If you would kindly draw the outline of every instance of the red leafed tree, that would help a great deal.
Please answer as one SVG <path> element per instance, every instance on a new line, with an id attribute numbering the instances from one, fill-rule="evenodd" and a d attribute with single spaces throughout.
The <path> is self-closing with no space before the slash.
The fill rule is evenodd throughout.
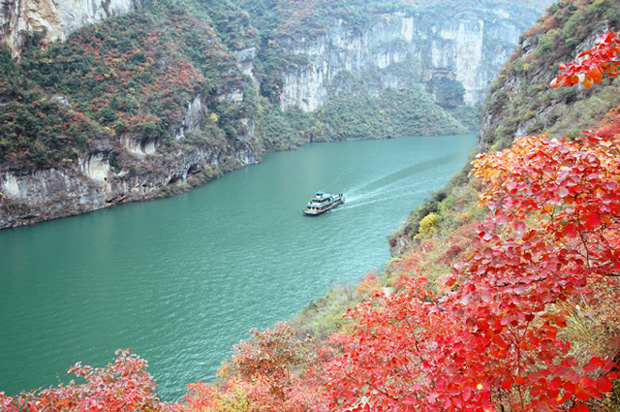
<path id="1" fill-rule="evenodd" d="M 403 292 L 392 297 L 378 296 L 348 314 L 359 323 L 352 335 L 338 338 L 336 342 L 343 352 L 324 369 L 331 407 L 335 410 L 490 411 L 588 410 L 587 403 L 599 399 L 612 388 L 614 362 L 603 354 L 595 354 L 586 360 L 575 358 L 569 342 L 562 338 L 571 306 L 589 299 L 606 306 L 611 316 L 616 314 L 617 275 L 620 271 L 620 164 L 617 150 L 607 141 L 593 137 L 576 142 L 548 140 L 545 136 L 521 138 L 510 149 L 482 156 L 474 164 L 474 174 L 487 185 L 480 199 L 490 207 L 491 215 L 480 228 L 474 243 L 475 251 L 468 260 L 455 265 L 454 274 L 447 284 L 452 292 L 442 296 L 435 296 L 425 288 L 423 278 L 408 281 Z"/>
<path id="2" fill-rule="evenodd" d="M 223 367 L 220 374 L 229 378 L 225 385 L 218 388 L 207 386 L 200 382 L 188 385 L 189 392 L 185 397 L 185 404 L 181 407 L 183 412 L 212 411 L 251 411 L 274 412 L 285 411 L 290 412 L 321 411 L 320 400 L 321 389 L 318 381 L 312 376 L 305 373 L 305 369 L 315 361 L 315 354 L 311 347 L 312 341 L 308 339 L 300 339 L 288 324 L 282 322 L 262 332 L 256 330 L 252 331 L 252 339 L 241 343 L 235 346 L 236 352 L 233 356 L 231 362 Z"/>
<path id="3" fill-rule="evenodd" d="M 117 350 L 117 360 L 105 368 L 93 368 L 89 366 L 83 366 L 79 363 L 69 369 L 67 374 L 75 374 L 78 378 L 82 378 L 87 382 L 78 384 L 74 381 L 38 391 L 24 392 L 15 397 L 10 397 L 0 392 L 0 410 L 10 412 L 42 412 L 69 411 L 92 412 L 176 411 L 176 405 L 161 402 L 155 389 L 157 385 L 146 370 L 147 362 L 136 355 L 130 354 L 128 350 Z"/>
<path id="4" fill-rule="evenodd" d="M 620 322 L 620 313 L 617 309 L 620 269 L 620 154 L 615 143 L 608 139 L 590 135 L 574 141 L 549 139 L 543 135 L 518 139 L 512 147 L 501 152 L 482 155 L 474 162 L 473 175 L 483 183 L 481 202 L 489 207 L 490 215 L 479 228 L 470 257 L 454 266 L 453 275 L 447 281 L 448 293 L 438 297 L 425 288 L 425 278 L 406 281 L 403 291 L 395 296 L 378 296 L 347 314 L 358 322 L 352 334 L 341 336 L 333 342 L 341 353 L 323 368 L 330 406 L 334 410 L 361 411 L 587 411 L 613 389 L 620 349 L 617 343 L 618 328 L 609 335 L 601 334 L 598 339 L 616 338 L 599 353 L 590 350 L 588 359 L 577 355 L 568 338 L 574 312 L 582 304 L 588 306 L 598 322 L 612 321 L 602 328 L 609 332 Z M 616 77 L 620 44 L 620 33 L 609 32 L 601 37 L 594 48 L 581 53 L 578 61 L 573 63 L 552 83 L 552 87 L 576 85 L 580 82 L 587 88 L 601 81 L 604 73 Z"/>
<path id="5" fill-rule="evenodd" d="M 604 73 L 615 78 L 618 74 L 618 70 L 620 51 L 620 32 L 607 32 L 600 37 L 597 41 L 594 48 L 585 51 L 579 54 L 577 60 L 569 65 L 561 64 L 560 69 L 565 71 L 552 81 L 551 87 L 568 86 L 572 86 L 581 83 L 588 89 L 595 83 L 601 83 Z"/>

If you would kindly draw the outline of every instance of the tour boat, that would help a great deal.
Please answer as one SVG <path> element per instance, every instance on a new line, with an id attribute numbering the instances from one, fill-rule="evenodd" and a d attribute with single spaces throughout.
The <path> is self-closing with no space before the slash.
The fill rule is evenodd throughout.
<path id="1" fill-rule="evenodd" d="M 324 191 L 316 191 L 314 196 L 306 206 L 306 207 L 303 211 L 304 214 L 313 216 L 321 214 L 335 208 L 344 202 L 343 194 L 339 191 L 333 194 L 322 192 Z"/>

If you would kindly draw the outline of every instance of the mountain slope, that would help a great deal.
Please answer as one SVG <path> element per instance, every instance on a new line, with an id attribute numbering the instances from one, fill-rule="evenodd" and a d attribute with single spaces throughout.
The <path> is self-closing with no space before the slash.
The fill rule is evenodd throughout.
<path id="1" fill-rule="evenodd" d="M 451 7 L 448 15 L 441 10 L 451 3 L 398 1 L 374 3 L 314 1 L 310 2 L 281 1 L 276 8 L 264 3 L 234 3 L 230 1 L 166 0 L 155 2 L 127 3 L 125 10 L 113 2 L 93 8 L 80 2 L 76 10 L 88 17 L 78 21 L 89 22 L 105 16 L 114 16 L 68 34 L 70 16 L 61 1 L 52 21 L 39 21 L 46 16 L 29 9 L 17 14 L 12 1 L 4 11 L 4 33 L 14 32 L 16 27 L 30 27 L 34 33 L 22 32 L 16 44 L 8 34 L 3 38 L 12 48 L 0 52 L 0 135 L 0 229 L 98 209 L 119 203 L 170 195 L 201 184 L 229 170 L 258 162 L 265 151 L 289 149 L 310 141 L 382 138 L 410 135 L 458 134 L 477 127 L 476 104 L 521 31 L 537 15 L 529 5 L 503 1 L 479 0 L 467 6 Z M 19 60 L 10 59 L 19 50 Z"/>
<path id="2" fill-rule="evenodd" d="M 542 130 L 557 138 L 567 134 L 574 137 L 584 129 L 591 129 L 602 119 L 605 113 L 620 103 L 617 83 L 608 77 L 601 87 L 587 89 L 583 87 L 552 89 L 547 86 L 557 74 L 558 63 L 573 61 L 580 52 L 592 46 L 595 40 L 604 32 L 616 28 L 620 23 L 620 6 L 615 1 L 561 1 L 550 8 L 549 13 L 521 39 L 517 48 L 501 71 L 500 75 L 491 88 L 482 119 L 481 150 L 487 150 L 492 147 L 504 147 L 517 137 L 537 133 Z"/>
<path id="3" fill-rule="evenodd" d="M 620 86 L 615 79 L 605 78 L 602 84 L 587 90 L 584 86 L 554 89 L 548 85 L 558 74 L 559 63 L 573 61 L 580 52 L 592 46 L 597 38 L 605 31 L 617 29 L 620 24 L 620 5 L 613 1 L 573 1 L 563 0 L 550 7 L 547 14 L 539 19 L 536 25 L 522 35 L 517 46 L 493 83 L 482 111 L 478 151 L 500 150 L 511 145 L 514 139 L 523 136 L 534 135 L 544 132 L 555 138 L 580 136 L 582 130 L 607 128 L 607 133 L 613 132 L 617 109 L 620 104 Z M 432 213 L 441 215 L 442 205 L 454 202 L 455 196 L 452 189 L 468 182 L 467 174 L 471 168 L 467 167 L 460 175 L 453 177 L 451 185 L 440 190 L 420 208 L 412 213 L 405 224 L 390 240 L 393 255 L 397 255 L 413 246 L 423 218 Z"/>

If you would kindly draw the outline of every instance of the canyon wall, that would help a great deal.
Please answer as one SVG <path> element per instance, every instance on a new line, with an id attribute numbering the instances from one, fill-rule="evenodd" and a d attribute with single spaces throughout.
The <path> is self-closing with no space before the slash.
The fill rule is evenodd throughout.
<path id="1" fill-rule="evenodd" d="M 43 35 L 43 42 L 61 41 L 65 40 L 68 34 L 83 26 L 94 23 L 99 20 L 132 12 L 142 3 L 149 0 L 2 0 L 0 15 L 0 34 L 1 42 L 10 49 L 13 56 L 17 56 L 22 48 L 28 37 L 36 34 Z"/>
<path id="2" fill-rule="evenodd" d="M 212 72 L 198 70 L 199 66 L 213 67 L 225 83 L 181 91 L 187 98 L 184 115 L 168 122 L 165 137 L 148 133 L 115 131 L 102 115 L 108 106 L 93 112 L 88 120 L 103 132 L 87 136 L 85 145 L 73 148 L 74 158 L 54 163 L 20 165 L 18 159 L 31 149 L 20 149 L 15 145 L 0 168 L 0 228 L 8 228 L 96 210 L 116 204 L 171 195 L 201 184 L 225 172 L 259 162 L 263 151 L 280 149 L 267 143 L 274 138 L 266 127 L 265 98 L 261 95 L 261 55 L 268 46 L 298 62 L 275 68 L 283 82 L 276 103 L 283 112 L 295 107 L 313 113 L 334 97 L 358 93 L 380 96 L 386 89 L 401 90 L 413 87 L 423 88 L 440 107 L 476 106 L 481 102 L 492 80 L 516 43 L 521 32 L 532 24 L 539 12 L 535 8 L 483 0 L 475 0 L 456 10 L 448 10 L 438 3 L 414 11 L 405 9 L 387 13 L 375 13 L 367 23 L 357 26 L 338 18 L 328 16 L 323 29 L 298 36 L 279 35 L 271 46 L 252 42 L 251 26 L 244 26 L 250 40 L 237 47 L 217 40 L 218 32 L 206 24 L 208 35 L 202 45 L 218 45 L 203 55 L 177 54 L 174 58 L 191 65 L 206 79 Z M 54 41 L 64 41 L 72 31 L 100 20 L 123 14 L 131 21 L 149 12 L 153 22 L 168 12 L 167 21 L 174 22 L 183 11 L 178 2 L 150 3 L 146 0 L 4 0 L 0 18 L 0 39 L 18 61 L 23 47 L 44 47 Z M 74 105 L 78 96 L 57 95 L 52 81 L 51 86 L 42 85 L 42 92 L 73 116 L 78 112 Z M 25 102 L 13 92 L 0 93 L 0 104 L 6 108 L 14 104 L 22 110 L 36 110 L 39 101 Z M 448 101 L 432 81 L 445 78 L 463 90 L 454 101 Z M 108 71 L 101 63 L 97 80 L 121 91 L 129 89 L 113 79 L 119 72 Z M 173 58 L 164 55 L 152 60 L 143 53 L 131 53 L 141 61 L 166 70 Z M 183 41 L 191 43 L 194 37 L 173 26 L 167 29 L 185 36 Z M 35 56 L 29 67 L 45 66 L 48 62 Z M 302 136 L 284 147 L 293 147 L 309 140 Z M 124 98 L 132 102 L 141 91 L 132 90 Z M 145 94 L 141 103 L 159 106 Z M 86 46 L 91 50 L 94 43 L 105 40 L 89 40 Z M 217 55 L 220 63 L 208 66 Z M 144 42 L 157 42 L 155 34 Z M 85 77 L 83 68 L 75 71 Z M 116 64 L 112 58 L 105 64 Z"/>
<path id="3" fill-rule="evenodd" d="M 505 3 L 501 5 L 485 1 L 474 1 L 465 11 L 447 12 L 435 6 L 426 8 L 417 13 L 401 12 L 376 16 L 373 22 L 363 29 L 349 26 L 341 19 L 333 22 L 325 34 L 318 36 L 306 36 L 284 39 L 282 46 L 284 52 L 307 57 L 308 64 L 284 71 L 284 88 L 280 105 L 284 109 L 296 106 L 311 112 L 321 106 L 339 90 L 334 84 L 343 72 L 362 78 L 372 71 L 379 73 L 382 88 L 395 87 L 411 81 L 403 76 L 411 76 L 411 71 L 398 70 L 397 65 L 415 66 L 417 81 L 424 83 L 434 78 L 447 78 L 458 81 L 464 87 L 464 103 L 471 106 L 481 104 L 491 83 L 517 43 L 520 34 L 532 24 L 538 16 L 538 10 L 519 7 Z"/>

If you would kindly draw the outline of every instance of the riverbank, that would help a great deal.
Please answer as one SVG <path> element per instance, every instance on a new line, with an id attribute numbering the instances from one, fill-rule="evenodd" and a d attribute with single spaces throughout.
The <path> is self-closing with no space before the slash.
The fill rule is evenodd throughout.
<path id="1" fill-rule="evenodd" d="M 137 202 L 78 216 L 0 232 L 0 248 L 3 252 L 3 269 L 0 278 L 5 287 L 0 290 L 0 311 L 7 322 L 0 345 L 0 389 L 12 393 L 24 389 L 50 385 L 78 360 L 90 365 L 105 365 L 118 347 L 130 347 L 147 360 L 165 399 L 178 399 L 185 391 L 185 383 L 212 378 L 231 349 L 250 328 L 265 328 L 296 313 L 337 284 L 355 284 L 364 273 L 383 266 L 390 256 L 386 238 L 412 209 L 455 174 L 466 160 L 475 142 L 475 135 L 432 137 L 408 137 L 399 139 L 305 145 L 298 150 L 266 154 L 263 163 L 229 173 L 193 191 L 151 202 Z M 344 191 L 346 204 L 313 220 L 300 212 L 316 189 Z"/>

